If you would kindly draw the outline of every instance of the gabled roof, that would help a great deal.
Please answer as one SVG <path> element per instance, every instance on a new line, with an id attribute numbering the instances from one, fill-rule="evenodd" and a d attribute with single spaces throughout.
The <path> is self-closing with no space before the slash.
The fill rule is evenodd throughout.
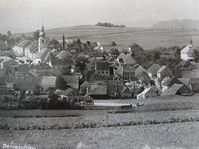
<path id="1" fill-rule="evenodd" d="M 54 55 L 50 52 L 47 53 L 47 54 L 43 59 L 44 62 L 48 62 L 52 59 L 54 59 Z"/>
<path id="2" fill-rule="evenodd" d="M 156 86 L 152 86 L 147 88 L 142 92 L 139 94 L 145 94 L 154 89 L 159 90 Z"/>
<path id="3" fill-rule="evenodd" d="M 133 64 L 133 65 L 137 63 L 137 61 L 130 55 L 132 54 L 127 54 L 125 59 L 124 62 L 126 64 Z"/>
<path id="4" fill-rule="evenodd" d="M 167 66 L 163 65 L 157 72 L 157 73 L 161 73 L 162 71 L 166 70 L 172 73 L 172 72 Z"/>
<path id="5" fill-rule="evenodd" d="M 107 85 L 104 85 L 96 83 L 92 83 L 89 88 L 89 95 L 106 95 L 107 93 Z"/>
<path id="6" fill-rule="evenodd" d="M 170 88 L 165 90 L 161 95 L 166 96 L 176 95 L 179 90 L 183 87 L 183 84 L 173 84 L 171 88 L 170 86 Z"/>
<path id="7" fill-rule="evenodd" d="M 80 85 L 80 88 L 85 88 L 89 86 L 89 82 L 87 81 L 84 82 L 84 83 Z"/>
<path id="8" fill-rule="evenodd" d="M 148 68 L 147 72 L 149 73 L 156 74 L 157 72 L 161 67 L 159 64 L 153 64 Z"/>
<path id="9" fill-rule="evenodd" d="M 188 44 L 190 45 L 185 46 L 181 51 L 181 53 L 187 53 L 192 50 L 192 45 Z"/>
<path id="10" fill-rule="evenodd" d="M 123 65 L 123 71 L 126 72 L 135 72 L 138 67 L 138 65 L 132 65 L 134 66 L 130 65 Z"/>
<path id="11" fill-rule="evenodd" d="M 147 71 L 140 65 L 135 71 L 135 76 L 137 76 L 142 73 Z"/>
<path id="12" fill-rule="evenodd" d="M 70 88 L 69 88 L 65 90 L 61 93 L 61 95 L 70 96 L 72 93 L 73 95 L 74 90 L 76 95 L 76 91 L 74 89 Z"/>
<path id="13" fill-rule="evenodd" d="M 131 93 L 131 92 L 130 88 L 126 87 L 123 87 L 122 91 L 120 92 L 123 93 Z"/>
<path id="14" fill-rule="evenodd" d="M 165 65 L 161 67 L 157 72 L 157 73 L 161 73 L 163 70 L 167 68 Z"/>
<path id="15" fill-rule="evenodd" d="M 182 82 L 178 80 L 179 79 L 175 77 L 169 78 L 171 77 L 165 77 L 162 81 L 162 85 L 170 87 L 174 84 L 177 83 L 178 84 L 182 84 Z"/>
<path id="16" fill-rule="evenodd" d="M 109 63 L 105 62 L 97 62 L 95 63 L 96 65 L 96 70 L 110 70 L 110 68 Z"/>
<path id="17" fill-rule="evenodd" d="M 190 88 L 190 78 L 178 78 L 183 84 L 189 88 Z"/>
<path id="18" fill-rule="evenodd" d="M 29 40 L 24 40 L 15 46 L 23 48 L 25 48 L 31 44 L 33 43 Z"/>
<path id="19" fill-rule="evenodd" d="M 64 50 L 60 52 L 56 57 L 58 57 L 60 59 L 65 59 L 73 57 L 72 56 L 72 54 L 68 51 Z"/>
<path id="20" fill-rule="evenodd" d="M 75 89 L 79 89 L 79 82 L 80 76 L 78 75 L 64 75 L 62 76 L 66 83 L 71 86 L 71 87 Z"/>
<path id="21" fill-rule="evenodd" d="M 49 49 L 45 48 L 43 48 L 37 55 L 36 57 L 39 59 L 43 60 L 48 53 L 49 51 Z"/>
<path id="22" fill-rule="evenodd" d="M 40 70 L 50 70 L 51 68 L 47 63 L 42 62 L 40 63 L 36 64 L 38 65 L 31 65 L 32 70 L 33 69 Z"/>
<path id="23" fill-rule="evenodd" d="M 40 85 L 43 87 L 55 87 L 56 83 L 56 76 L 42 76 L 41 79 Z"/>

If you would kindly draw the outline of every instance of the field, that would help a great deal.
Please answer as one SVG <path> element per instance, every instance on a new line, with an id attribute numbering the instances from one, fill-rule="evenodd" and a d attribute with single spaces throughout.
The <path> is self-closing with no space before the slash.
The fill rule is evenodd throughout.
<path id="1" fill-rule="evenodd" d="M 104 45 L 106 49 L 109 49 L 110 47 L 111 42 L 114 41 L 117 43 L 119 49 L 127 48 L 130 44 L 136 43 L 140 44 L 144 49 L 150 49 L 160 47 L 182 46 L 186 45 L 192 39 L 194 46 L 199 46 L 199 30 L 166 30 L 160 29 L 162 30 L 154 29 L 146 29 L 129 27 L 123 28 L 114 28 L 95 26 L 87 25 L 83 25 L 81 26 L 69 27 L 65 27 L 47 30 L 47 36 L 51 38 L 56 38 L 54 39 L 62 40 L 63 33 L 66 37 L 66 39 L 75 39 L 79 38 L 83 41 L 87 41 L 87 40 L 100 42 Z M 32 33 L 28 33 L 25 35 L 32 35 Z"/>
<path id="2" fill-rule="evenodd" d="M 183 149 L 198 148 L 199 144 L 199 101 L 198 99 L 199 95 L 195 95 L 191 97 L 183 97 L 179 96 L 167 98 L 150 99 L 146 101 L 146 106 L 133 110 L 128 113 L 120 113 L 113 110 L 35 110 L 0 110 L 0 146 L 4 143 L 18 145 L 30 145 L 39 148 L 76 148 L 81 149 L 106 148 L 108 149 L 113 148 L 119 148 L 151 149 L 164 148 L 168 149 L 172 148 L 179 149 Z"/>

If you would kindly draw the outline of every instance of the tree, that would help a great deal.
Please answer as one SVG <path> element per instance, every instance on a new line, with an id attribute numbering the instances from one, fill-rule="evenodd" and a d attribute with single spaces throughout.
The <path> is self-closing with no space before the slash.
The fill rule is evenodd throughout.
<path id="1" fill-rule="evenodd" d="M 114 41 L 112 41 L 111 44 L 111 46 L 117 46 L 116 42 Z"/>
<path id="2" fill-rule="evenodd" d="M 160 52 L 156 51 L 154 51 L 153 56 L 153 61 L 155 61 L 159 59 L 160 59 Z"/>
<path id="3" fill-rule="evenodd" d="M 56 87 L 57 89 L 66 90 L 68 87 L 67 83 L 60 74 L 59 76 L 58 74 L 56 81 Z"/>
<path id="4" fill-rule="evenodd" d="M 87 59 L 84 57 L 78 57 L 76 60 L 75 65 L 78 70 L 83 74 L 83 73 L 86 68 L 86 63 L 88 63 L 88 59 Z"/>
<path id="5" fill-rule="evenodd" d="M 111 55 L 115 56 L 113 57 L 118 57 L 120 53 L 119 53 L 118 49 L 114 48 L 112 48 L 110 54 L 111 52 Z"/>
<path id="6" fill-rule="evenodd" d="M 196 49 L 193 50 L 194 61 L 197 62 L 199 61 L 199 51 Z"/>
<path id="7" fill-rule="evenodd" d="M 55 48 L 61 48 L 62 46 L 58 40 L 54 39 L 53 39 L 49 41 L 49 45 L 51 45 Z"/>
<path id="8" fill-rule="evenodd" d="M 37 30 L 33 33 L 33 36 L 34 40 L 38 40 L 40 32 L 41 31 Z"/>
<path id="9" fill-rule="evenodd" d="M 71 70 L 72 66 L 66 66 L 68 67 L 63 67 L 61 70 L 61 74 L 64 75 L 70 75 L 71 74 Z"/>
<path id="10" fill-rule="evenodd" d="M 8 31 L 7 33 L 7 37 L 10 38 L 11 38 L 12 34 L 11 31 Z"/>
<path id="11" fill-rule="evenodd" d="M 39 95 L 40 93 L 41 86 L 37 85 L 35 85 L 33 89 L 33 94 L 35 95 Z"/>

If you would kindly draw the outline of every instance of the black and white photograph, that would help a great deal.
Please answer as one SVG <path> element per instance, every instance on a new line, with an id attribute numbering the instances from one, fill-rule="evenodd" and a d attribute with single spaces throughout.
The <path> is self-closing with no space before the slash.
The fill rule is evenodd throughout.
<path id="1" fill-rule="evenodd" d="M 199 0 L 0 0 L 0 149 L 199 149 Z"/>

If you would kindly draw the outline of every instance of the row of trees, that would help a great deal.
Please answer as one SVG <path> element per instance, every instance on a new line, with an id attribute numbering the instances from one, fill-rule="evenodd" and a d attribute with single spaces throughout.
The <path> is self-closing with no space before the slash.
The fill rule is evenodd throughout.
<path id="1" fill-rule="evenodd" d="M 111 27 L 120 27 L 125 28 L 125 25 L 124 24 L 118 25 L 106 22 L 99 22 L 95 25 L 98 26 Z"/>

